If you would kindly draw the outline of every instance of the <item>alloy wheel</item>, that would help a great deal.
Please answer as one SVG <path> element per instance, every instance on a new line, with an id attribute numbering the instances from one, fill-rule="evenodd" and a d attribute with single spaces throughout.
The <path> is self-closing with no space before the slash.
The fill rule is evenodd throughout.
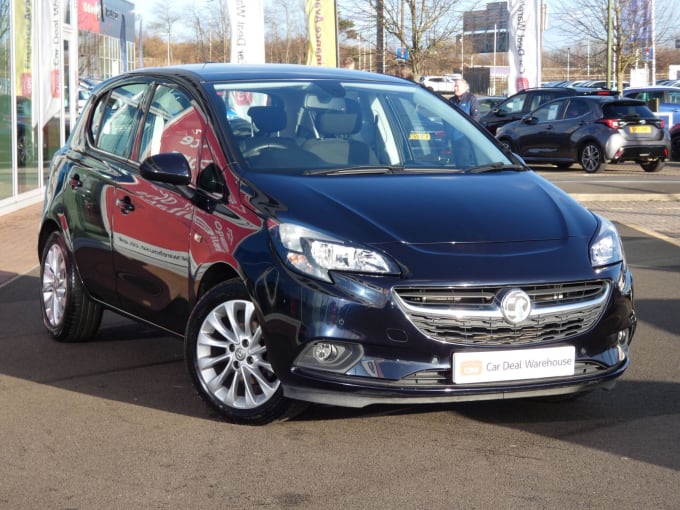
<path id="1" fill-rule="evenodd" d="M 230 300 L 216 307 L 205 317 L 196 341 L 197 374 L 200 378 L 205 389 L 226 406 L 237 409 L 253 409 L 267 402 L 277 393 L 280 383 L 266 357 L 267 350 L 263 340 L 260 326 L 256 318 L 253 304 L 245 300 Z"/>
<path id="2" fill-rule="evenodd" d="M 65 256 L 60 246 L 56 243 L 51 245 L 45 258 L 42 276 L 42 297 L 44 305 L 45 317 L 52 327 L 58 327 L 61 323 L 63 319 L 67 301 L 68 276 Z"/>

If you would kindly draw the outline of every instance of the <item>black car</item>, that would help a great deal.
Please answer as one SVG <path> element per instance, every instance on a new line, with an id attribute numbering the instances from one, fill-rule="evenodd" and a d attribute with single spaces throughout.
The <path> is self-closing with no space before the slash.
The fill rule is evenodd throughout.
<path id="1" fill-rule="evenodd" d="M 680 161 L 680 124 L 676 124 L 670 128 L 669 133 L 671 137 L 671 159 L 674 161 Z"/>
<path id="2" fill-rule="evenodd" d="M 294 415 L 308 402 L 360 407 L 377 403 L 428 403 L 540 396 L 572 396 L 600 387 L 610 387 L 629 365 L 628 351 L 636 326 L 632 278 L 616 228 L 534 173 L 477 124 L 419 85 L 389 76 L 338 69 L 281 65 L 246 66 L 209 64 L 134 71 L 100 85 L 88 101 L 67 145 L 52 159 L 39 236 L 41 307 L 45 326 L 54 338 L 65 343 L 96 339 L 103 309 L 110 309 L 184 338 L 187 369 L 199 395 L 230 422 L 260 424 Z"/>
<path id="3" fill-rule="evenodd" d="M 647 172 L 655 172 L 662 169 L 670 151 L 670 138 L 663 119 L 658 118 L 642 101 L 598 96 L 573 96 L 554 100 L 545 104 L 521 120 L 505 125 L 497 131 L 496 137 L 528 163 L 550 163 L 566 169 L 577 161 L 585 171 L 591 173 L 601 171 L 607 162 L 614 163 L 629 161 L 637 163 Z"/>
<path id="4" fill-rule="evenodd" d="M 488 129 L 494 135 L 498 128 L 509 123 L 520 119 L 546 102 L 562 97 L 581 95 L 596 95 L 609 96 L 616 95 L 616 92 L 584 87 L 541 87 L 525 89 L 514 94 L 498 104 L 480 118 L 480 123 Z"/>

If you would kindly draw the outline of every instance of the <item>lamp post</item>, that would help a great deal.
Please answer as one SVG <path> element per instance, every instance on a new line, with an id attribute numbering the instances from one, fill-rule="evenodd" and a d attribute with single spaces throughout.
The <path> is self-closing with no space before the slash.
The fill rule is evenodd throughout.
<path id="1" fill-rule="evenodd" d="M 568 46 L 567 51 L 567 81 L 571 80 L 570 79 L 570 49 Z"/>

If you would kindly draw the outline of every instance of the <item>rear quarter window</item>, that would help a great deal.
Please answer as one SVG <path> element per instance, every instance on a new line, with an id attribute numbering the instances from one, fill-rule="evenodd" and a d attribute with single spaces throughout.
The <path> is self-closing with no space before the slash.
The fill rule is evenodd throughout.
<path id="1" fill-rule="evenodd" d="M 147 84 L 128 84 L 113 90 L 108 94 L 102 97 L 96 105 L 89 129 L 90 138 L 95 146 L 104 151 L 126 158 L 130 156 L 135 135 L 135 121 L 140 111 L 140 105 L 147 88 Z"/>

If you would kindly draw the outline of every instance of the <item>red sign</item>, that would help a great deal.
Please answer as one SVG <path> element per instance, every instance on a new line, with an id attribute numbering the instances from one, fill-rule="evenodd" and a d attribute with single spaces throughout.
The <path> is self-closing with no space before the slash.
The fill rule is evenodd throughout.
<path id="1" fill-rule="evenodd" d="M 99 13 L 101 12 L 100 3 L 101 0 L 79 0 L 78 5 L 78 26 L 80 30 L 96 33 L 100 33 L 100 26 Z"/>

